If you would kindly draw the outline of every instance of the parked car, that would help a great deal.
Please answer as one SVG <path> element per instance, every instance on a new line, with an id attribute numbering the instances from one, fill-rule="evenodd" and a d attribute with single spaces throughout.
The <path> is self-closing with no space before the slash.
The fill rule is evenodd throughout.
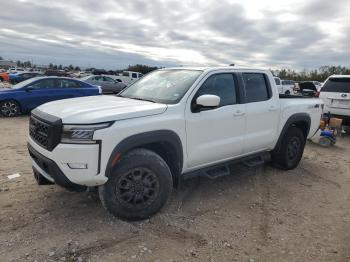
<path id="1" fill-rule="evenodd" d="M 294 89 L 296 93 L 301 95 L 304 96 L 317 97 L 319 96 L 319 92 L 313 81 L 305 81 L 301 82 L 295 83 L 295 87 Z"/>
<path id="2" fill-rule="evenodd" d="M 140 78 L 143 77 L 143 74 L 138 72 L 128 71 L 123 71 L 122 73 L 118 75 L 119 79 L 128 86 L 132 84 Z"/>
<path id="3" fill-rule="evenodd" d="M 25 72 L 25 70 L 23 68 L 19 67 L 11 67 L 13 68 L 9 68 L 8 73 L 11 74 L 23 72 Z"/>
<path id="4" fill-rule="evenodd" d="M 0 75 L 0 82 L 7 81 L 9 81 L 9 74 L 6 72 L 1 72 Z"/>
<path id="5" fill-rule="evenodd" d="M 98 95 L 101 93 L 101 89 L 95 86 L 74 79 L 55 77 L 35 77 L 16 84 L 10 89 L 0 89 L 0 112 L 3 116 L 8 117 L 16 116 L 16 115 L 29 112 L 33 109 L 40 105 L 51 101 L 76 97 Z"/>
<path id="6" fill-rule="evenodd" d="M 48 76 L 55 76 L 66 77 L 70 77 L 70 74 L 64 70 L 58 70 L 52 69 L 48 69 L 47 71 L 46 69 L 45 75 Z"/>
<path id="7" fill-rule="evenodd" d="M 15 84 L 31 78 L 39 76 L 42 76 L 42 74 L 33 72 L 22 72 L 24 73 L 19 73 L 9 74 L 9 81 L 13 84 Z"/>
<path id="8" fill-rule="evenodd" d="M 88 76 L 81 78 L 81 81 L 95 85 L 99 86 L 102 88 L 102 92 L 105 94 L 110 93 L 114 93 L 114 94 L 118 93 L 123 90 L 126 86 L 127 85 L 123 83 L 113 79 L 111 77 L 100 75 L 91 75 L 93 76 Z"/>
<path id="9" fill-rule="evenodd" d="M 323 100 L 325 105 L 324 108 L 324 112 L 336 117 L 343 119 L 343 124 L 350 125 L 350 75 L 331 75 L 325 82 L 320 92 L 319 97 Z"/>
<path id="10" fill-rule="evenodd" d="M 280 93 L 287 94 L 293 94 L 294 92 L 295 82 L 292 80 L 282 80 L 282 92 Z"/>
<path id="11" fill-rule="evenodd" d="M 239 161 L 251 166 L 262 164 L 271 158 L 274 164 L 284 170 L 295 168 L 301 160 L 306 140 L 312 136 L 318 128 L 322 111 L 322 103 L 321 99 L 290 97 L 280 98 L 271 71 L 227 67 L 203 68 L 181 68 L 163 69 L 151 72 L 116 96 L 104 96 L 52 102 L 39 107 L 32 112 L 30 120 L 30 135 L 28 139 L 28 146 L 35 176 L 39 184 L 56 183 L 71 190 L 84 191 L 88 187 L 99 187 L 99 195 L 104 207 L 112 214 L 126 220 L 135 220 L 148 218 L 160 210 L 170 197 L 173 185 L 184 179 L 198 175 L 214 178 L 230 174 L 229 164 L 233 161 Z"/>

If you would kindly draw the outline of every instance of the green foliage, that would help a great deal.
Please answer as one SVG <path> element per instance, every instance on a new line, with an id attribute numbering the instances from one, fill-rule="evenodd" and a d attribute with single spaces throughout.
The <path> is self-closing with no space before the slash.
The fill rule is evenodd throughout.
<path id="1" fill-rule="evenodd" d="M 350 68 L 349 68 L 342 66 L 323 66 L 318 69 L 308 71 L 304 70 L 300 72 L 296 72 L 295 70 L 288 69 L 284 69 L 276 71 L 274 71 L 274 74 L 282 79 L 298 81 L 318 81 L 322 82 L 326 80 L 329 76 L 336 74 L 343 75 L 350 75 Z"/>
<path id="2" fill-rule="evenodd" d="M 145 74 L 157 69 L 159 68 L 157 67 L 152 67 L 145 65 L 139 64 L 135 64 L 137 65 L 129 65 L 127 69 L 125 70 L 130 71 L 132 71 L 139 72 L 143 74 Z"/>

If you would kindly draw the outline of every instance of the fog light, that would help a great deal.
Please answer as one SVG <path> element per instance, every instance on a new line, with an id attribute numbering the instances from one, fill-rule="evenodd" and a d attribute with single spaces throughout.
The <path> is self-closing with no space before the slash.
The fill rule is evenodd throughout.
<path id="1" fill-rule="evenodd" d="M 85 163 L 67 163 L 68 167 L 72 169 L 87 169 L 88 167 L 89 166 Z"/>

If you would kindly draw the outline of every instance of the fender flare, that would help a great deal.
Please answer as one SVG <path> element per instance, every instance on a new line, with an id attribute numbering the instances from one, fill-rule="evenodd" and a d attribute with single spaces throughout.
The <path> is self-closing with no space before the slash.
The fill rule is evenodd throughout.
<path id="1" fill-rule="evenodd" d="M 175 151 L 176 156 L 178 161 L 176 167 L 178 173 L 173 175 L 177 176 L 181 174 L 183 166 L 183 149 L 181 140 L 177 134 L 173 131 L 169 130 L 156 130 L 137 134 L 130 136 L 121 141 L 113 150 L 107 163 L 106 171 L 105 173 L 108 178 L 111 174 L 112 168 L 120 159 L 124 154 L 133 149 L 147 146 L 147 145 L 155 143 L 166 143 L 171 145 Z"/>
<path id="2" fill-rule="evenodd" d="M 305 113 L 297 113 L 292 115 L 291 115 L 286 122 L 283 127 L 280 134 L 274 150 L 278 150 L 281 144 L 283 138 L 289 127 L 296 123 L 301 122 L 302 122 L 306 124 L 305 140 L 306 139 L 309 133 L 311 124 L 311 118 L 309 114 Z"/>

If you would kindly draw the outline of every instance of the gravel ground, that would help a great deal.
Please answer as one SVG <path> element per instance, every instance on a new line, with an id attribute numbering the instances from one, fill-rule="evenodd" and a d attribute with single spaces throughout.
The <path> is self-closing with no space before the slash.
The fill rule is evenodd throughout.
<path id="1" fill-rule="evenodd" d="M 337 145 L 331 148 L 322 148 L 308 141 L 303 159 L 299 167 L 292 171 L 284 172 L 273 168 L 268 165 L 257 168 L 248 168 L 238 165 L 232 167 L 232 175 L 215 180 L 195 179 L 186 182 L 181 189 L 175 191 L 167 206 L 157 215 L 146 221 L 129 223 L 121 221 L 107 214 L 95 196 L 84 193 L 71 193 L 57 186 L 37 186 L 32 174 L 31 167 L 26 148 L 28 116 L 9 119 L 0 118 L 0 223 L 0 261 L 249 261 L 350 261 L 350 136 L 339 139 Z M 20 177 L 9 180 L 7 176 L 19 172 Z"/>

